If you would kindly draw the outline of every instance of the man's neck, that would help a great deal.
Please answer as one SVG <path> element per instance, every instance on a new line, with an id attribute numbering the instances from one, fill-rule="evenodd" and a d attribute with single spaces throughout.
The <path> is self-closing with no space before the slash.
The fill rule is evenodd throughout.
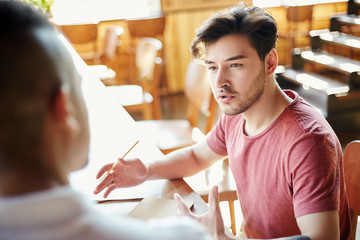
<path id="1" fill-rule="evenodd" d="M 243 113 L 245 120 L 245 133 L 249 136 L 253 136 L 258 134 L 265 130 L 269 126 L 278 118 L 285 109 L 292 101 L 280 88 L 276 83 L 274 86 L 270 88 L 268 86 L 258 101 L 249 109 Z"/>

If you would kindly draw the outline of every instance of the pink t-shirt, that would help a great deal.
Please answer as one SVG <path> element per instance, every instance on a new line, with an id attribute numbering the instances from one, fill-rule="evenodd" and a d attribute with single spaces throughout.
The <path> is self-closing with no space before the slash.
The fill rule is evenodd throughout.
<path id="1" fill-rule="evenodd" d="M 269 127 L 256 136 L 248 136 L 243 132 L 245 120 L 241 114 L 231 116 L 222 114 L 219 120 L 207 137 L 208 144 L 213 151 L 222 155 L 228 155 L 231 170 L 235 179 L 239 198 L 244 218 L 244 230 L 249 238 L 273 238 L 299 235 L 300 231 L 295 218 L 308 214 L 332 210 L 340 210 L 341 240 L 348 239 L 350 220 L 344 181 L 343 177 L 342 154 L 341 146 L 335 134 L 325 119 L 320 114 L 293 91 L 284 91 L 294 100 Z"/>

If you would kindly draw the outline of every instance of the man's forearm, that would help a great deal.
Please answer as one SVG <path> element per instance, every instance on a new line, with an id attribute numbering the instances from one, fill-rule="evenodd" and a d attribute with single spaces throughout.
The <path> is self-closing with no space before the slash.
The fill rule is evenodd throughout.
<path id="1" fill-rule="evenodd" d="M 192 147 L 188 147 L 183 149 L 172 152 L 166 155 L 163 159 L 149 164 L 148 167 L 148 173 L 147 180 L 154 179 L 174 179 L 186 177 L 191 176 L 204 169 L 204 166 L 199 165 L 193 152 Z"/>

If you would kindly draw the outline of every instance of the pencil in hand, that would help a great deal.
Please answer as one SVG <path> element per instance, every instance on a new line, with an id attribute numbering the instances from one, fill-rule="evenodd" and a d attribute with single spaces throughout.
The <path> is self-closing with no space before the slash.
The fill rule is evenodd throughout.
<path id="1" fill-rule="evenodd" d="M 101 182 L 104 178 L 110 174 L 119 162 L 117 161 L 116 161 L 111 168 L 112 169 L 110 169 L 106 172 L 104 174 L 99 180 Z M 129 152 L 139 143 L 139 141 L 135 141 L 137 142 L 123 155 L 122 159 L 124 159 Z"/>

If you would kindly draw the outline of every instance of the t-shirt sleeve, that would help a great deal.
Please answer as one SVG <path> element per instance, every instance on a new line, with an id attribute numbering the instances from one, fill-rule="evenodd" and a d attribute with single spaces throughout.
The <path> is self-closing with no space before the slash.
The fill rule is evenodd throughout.
<path id="1" fill-rule="evenodd" d="M 225 137 L 225 129 L 224 129 L 226 125 L 226 117 L 223 113 L 219 118 L 216 124 L 212 129 L 207 135 L 206 137 L 208 146 L 216 153 L 220 155 L 227 155 L 226 141 Z"/>
<path id="2" fill-rule="evenodd" d="M 329 137 L 322 135 L 316 135 L 309 133 L 306 134 L 293 145 L 289 152 L 290 161 L 289 162 L 290 171 L 289 180 L 289 186 L 293 194 L 293 202 L 295 217 L 302 216 L 308 214 L 333 210 L 339 210 L 340 200 L 340 173 L 341 169 L 340 164 L 342 157 L 337 150 L 336 145 Z"/>

